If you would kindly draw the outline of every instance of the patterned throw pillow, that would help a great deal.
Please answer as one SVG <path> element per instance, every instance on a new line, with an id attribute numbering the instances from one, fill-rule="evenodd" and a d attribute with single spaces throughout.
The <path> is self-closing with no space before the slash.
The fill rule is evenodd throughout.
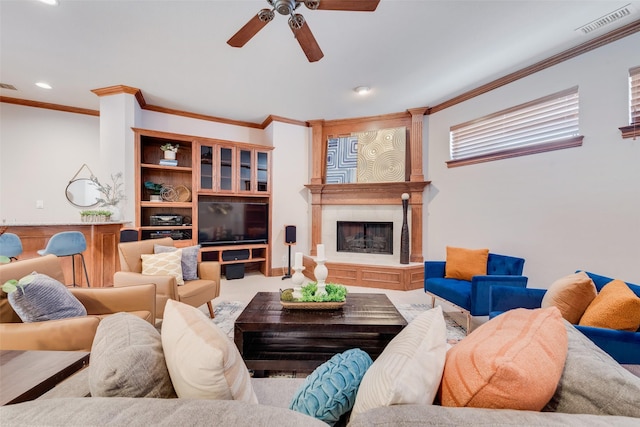
<path id="1" fill-rule="evenodd" d="M 563 319 L 558 308 L 550 307 L 531 310 L 521 308 L 508 311 L 480 326 L 448 351 L 444 371 L 441 388 L 442 406 L 457 407 L 470 407 L 540 411 L 553 396 L 561 376 L 567 355 L 568 341 Z"/>
<path id="2" fill-rule="evenodd" d="M 195 280 L 199 279 L 198 274 L 198 258 L 200 247 L 200 245 L 181 248 L 182 252 L 181 264 L 183 279 L 186 281 Z M 155 244 L 154 247 L 154 252 L 155 254 L 171 252 L 178 250 L 178 248 L 170 246 L 164 246 Z"/>
<path id="3" fill-rule="evenodd" d="M 487 266 L 489 249 L 470 249 L 451 247 L 447 246 L 446 251 L 445 278 L 450 278 L 471 281 L 473 276 L 487 274 Z"/>
<path id="4" fill-rule="evenodd" d="M 446 334 L 446 325 L 441 307 L 438 306 L 419 315 L 394 338 L 366 372 L 358 391 L 352 413 L 352 418 L 358 414 L 374 408 L 402 404 L 422 404 L 429 405 L 433 403 L 441 381 L 447 351 Z"/>
<path id="5" fill-rule="evenodd" d="M 160 333 L 151 324 L 140 318 L 129 313 L 121 312 L 107 317 L 100 322 L 93 343 L 91 350 L 89 374 L 89 385 L 92 397 L 135 397 L 168 398 L 176 397 L 166 365 L 162 345 Z"/>
<path id="6" fill-rule="evenodd" d="M 87 315 L 86 309 L 74 295 L 69 290 L 65 285 L 47 275 L 34 272 L 35 277 L 32 282 L 8 294 L 8 299 L 11 306 L 18 315 L 22 321 L 26 323 L 85 316 Z"/>
<path id="7" fill-rule="evenodd" d="M 141 254 L 142 264 L 142 275 L 171 275 L 175 276 L 178 285 L 184 285 L 184 281 L 182 273 L 181 261 L 182 253 L 182 249 L 177 249 L 176 251 L 158 254 Z"/>
<path id="8" fill-rule="evenodd" d="M 372 363 L 370 356 L 365 352 L 359 349 L 351 349 L 339 354 L 334 355 L 331 359 L 315 369 L 313 373 L 307 377 L 302 385 L 295 394 L 289 408 L 298 412 L 312 416 L 325 422 L 330 425 L 334 425 L 340 418 L 344 414 L 352 409 L 360 383 L 365 373 Z"/>
<path id="9" fill-rule="evenodd" d="M 202 312 L 196 308 L 173 300 L 168 300 L 165 309 L 161 333 L 162 345 L 167 366 L 174 388 L 179 398 L 209 399 L 218 400 L 239 400 L 251 403 L 258 403 L 247 368 L 235 344 Z"/>

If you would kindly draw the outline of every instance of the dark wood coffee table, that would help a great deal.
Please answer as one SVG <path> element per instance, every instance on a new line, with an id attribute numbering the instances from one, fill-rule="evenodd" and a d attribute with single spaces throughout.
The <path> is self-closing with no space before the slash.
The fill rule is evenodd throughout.
<path id="1" fill-rule="evenodd" d="M 0 389 L 0 405 L 13 404 L 35 399 L 50 390 L 59 383 L 84 367 L 88 365 L 90 353 L 79 351 L 32 351 L 4 350 L 0 353 L 0 376 L 2 385 Z"/>
<path id="2" fill-rule="evenodd" d="M 235 322 L 234 340 L 248 368 L 254 370 L 254 376 L 261 376 L 266 371 L 283 371 L 310 372 L 336 354 L 354 348 L 359 348 L 369 354 L 375 360 L 391 340 L 408 324 L 384 293 L 349 293 L 344 307 L 333 310 L 300 310 L 284 309 L 279 300 L 279 293 L 258 292 Z"/>

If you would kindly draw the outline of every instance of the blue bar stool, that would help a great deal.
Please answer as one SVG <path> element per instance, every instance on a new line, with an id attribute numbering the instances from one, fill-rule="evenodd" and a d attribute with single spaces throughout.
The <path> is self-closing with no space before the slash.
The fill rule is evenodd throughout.
<path id="1" fill-rule="evenodd" d="M 17 256 L 21 254 L 23 250 L 22 244 L 20 238 L 16 234 L 10 233 L 4 233 L 0 235 L 0 255 L 5 256 L 13 260 L 17 260 Z"/>
<path id="2" fill-rule="evenodd" d="M 59 257 L 72 256 L 73 278 L 73 286 L 76 286 L 75 279 L 75 255 L 80 255 L 82 262 L 88 287 L 90 287 L 89 278 L 83 254 L 87 246 L 85 237 L 81 232 L 75 231 L 69 231 L 57 233 L 50 238 L 45 249 L 37 250 L 38 254 L 43 256 L 49 254 L 53 254 Z"/>

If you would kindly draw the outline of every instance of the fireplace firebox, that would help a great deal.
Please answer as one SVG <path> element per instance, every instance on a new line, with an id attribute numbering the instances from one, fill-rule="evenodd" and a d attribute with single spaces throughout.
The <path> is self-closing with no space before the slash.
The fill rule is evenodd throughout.
<path id="1" fill-rule="evenodd" d="M 393 254 L 393 222 L 373 222 L 351 221 L 337 221 L 337 252 L 365 253 L 376 254 Z"/>

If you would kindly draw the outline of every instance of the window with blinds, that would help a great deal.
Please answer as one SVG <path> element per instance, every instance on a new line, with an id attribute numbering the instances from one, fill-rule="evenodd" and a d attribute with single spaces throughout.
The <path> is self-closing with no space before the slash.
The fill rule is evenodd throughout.
<path id="1" fill-rule="evenodd" d="M 629 70 L 629 86 L 630 92 L 629 96 L 630 102 L 630 124 L 640 124 L 640 65 L 639 67 L 635 67 Z"/>
<path id="2" fill-rule="evenodd" d="M 582 145 L 582 138 L 579 134 L 579 101 L 578 86 L 461 124 L 450 127 L 450 152 L 451 160 L 446 164 L 450 167 L 495 160 Z"/>

